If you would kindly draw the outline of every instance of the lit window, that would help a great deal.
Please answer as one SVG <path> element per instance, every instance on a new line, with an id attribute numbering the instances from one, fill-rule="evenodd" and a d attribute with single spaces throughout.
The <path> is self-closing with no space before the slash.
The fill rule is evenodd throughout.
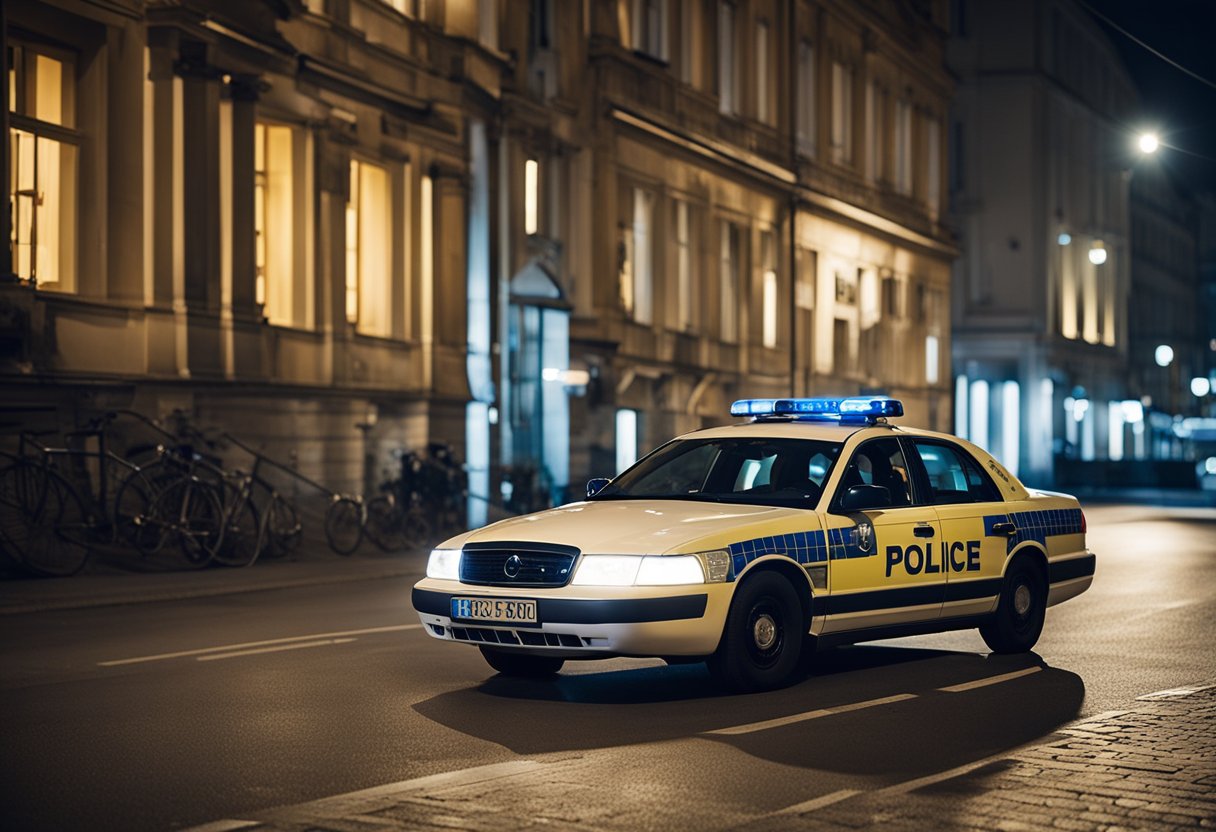
<path id="1" fill-rule="evenodd" d="M 529 159 L 525 163 L 525 205 L 524 215 L 525 233 L 530 235 L 538 233 L 539 227 L 539 165 L 537 160 Z"/>
<path id="2" fill-rule="evenodd" d="M 688 203 L 680 199 L 676 204 L 677 281 L 677 328 L 681 331 L 689 331 L 694 329 L 692 270 L 692 251 L 690 213 Z"/>
<path id="3" fill-rule="evenodd" d="M 939 380 L 939 370 L 940 366 L 939 347 L 938 337 L 935 335 L 927 335 L 925 339 L 925 379 L 927 384 L 932 385 L 937 384 Z"/>
<path id="4" fill-rule="evenodd" d="M 762 343 L 765 347 L 776 348 L 778 340 L 778 316 L 777 305 L 778 283 L 775 265 L 775 245 L 772 233 L 766 233 L 761 236 L 762 276 Z"/>
<path id="5" fill-rule="evenodd" d="M 76 255 L 78 137 L 74 130 L 74 63 L 17 45 L 8 46 L 9 67 L 10 122 L 9 141 L 12 267 L 17 276 L 34 281 L 39 289 L 64 292 L 77 292 Z"/>
<path id="6" fill-rule="evenodd" d="M 725 114 L 734 114 L 737 110 L 737 72 L 735 64 L 735 6 L 728 2 L 720 2 L 718 20 L 719 110 Z"/>
<path id="7" fill-rule="evenodd" d="M 881 294 L 878 277 L 875 270 L 858 268 L 857 273 L 859 292 L 859 301 L 860 325 L 862 329 L 868 329 L 876 325 L 881 319 Z"/>
<path id="8" fill-rule="evenodd" d="M 636 50 L 661 60 L 667 60 L 666 15 L 666 0 L 633 0 L 633 45 Z"/>
<path id="9" fill-rule="evenodd" d="M 799 152 L 808 157 L 814 155 L 815 145 L 815 107 L 816 103 L 814 61 L 814 52 L 810 43 L 804 41 L 799 44 L 797 64 L 797 136 Z"/>
<path id="10" fill-rule="evenodd" d="M 271 323 L 285 325 L 299 324 L 294 313 L 294 290 L 295 276 L 294 247 L 293 136 L 292 128 L 258 122 L 255 128 L 255 222 L 256 244 L 256 301 L 264 306 L 264 314 Z"/>
<path id="11" fill-rule="evenodd" d="M 833 161 L 842 164 L 850 163 L 852 156 L 852 121 L 853 73 L 851 69 L 838 62 L 832 62 L 832 120 L 831 141 Z"/>
<path id="12" fill-rule="evenodd" d="M 897 103 L 896 114 L 895 148 L 896 152 L 895 167 L 895 185 L 899 193 L 909 196 L 912 192 L 912 109 L 910 103 L 901 100 Z"/>
<path id="13" fill-rule="evenodd" d="M 769 57 L 769 24 L 759 20 L 756 24 L 755 55 L 756 87 L 756 116 L 759 121 L 770 124 L 772 120 L 772 110 L 770 100 L 770 77 L 771 69 Z"/>
<path id="14" fill-rule="evenodd" d="M 638 412 L 630 409 L 617 409 L 615 418 L 616 450 L 616 464 L 618 474 L 635 463 L 637 459 L 638 433 Z"/>
<path id="15" fill-rule="evenodd" d="M 720 283 L 720 334 L 723 341 L 734 344 L 738 339 L 738 316 L 737 303 L 739 279 L 740 239 L 739 229 L 724 220 L 721 224 L 719 277 Z"/>
<path id="16" fill-rule="evenodd" d="M 391 336 L 390 229 L 391 207 L 387 172 L 384 168 L 352 159 L 350 173 L 350 196 L 346 208 L 346 312 L 348 321 L 355 324 L 360 333 L 384 337 Z"/>
<path id="17" fill-rule="evenodd" d="M 498 0 L 478 0 L 478 39 L 481 44 L 489 49 L 498 49 L 498 17 L 497 12 Z"/>
<path id="18" fill-rule="evenodd" d="M 633 193 L 634 197 L 632 231 L 632 316 L 635 321 L 648 324 L 652 322 L 652 263 L 653 195 L 643 189 L 635 188 Z"/>

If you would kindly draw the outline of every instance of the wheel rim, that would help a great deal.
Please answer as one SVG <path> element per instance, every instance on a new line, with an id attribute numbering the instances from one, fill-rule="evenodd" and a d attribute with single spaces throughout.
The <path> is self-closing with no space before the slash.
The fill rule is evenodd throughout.
<path id="1" fill-rule="evenodd" d="M 1024 583 L 1020 583 L 1015 589 L 1013 597 L 1013 607 L 1015 612 L 1019 618 L 1024 618 L 1029 614 L 1032 603 L 1032 592 L 1029 586 Z"/>
<path id="2" fill-rule="evenodd" d="M 765 668 L 773 666 L 779 659 L 783 649 L 785 640 L 785 626 L 780 609 L 774 600 L 766 597 L 759 600 L 753 605 L 747 620 L 747 644 L 749 656 L 758 667 Z"/>

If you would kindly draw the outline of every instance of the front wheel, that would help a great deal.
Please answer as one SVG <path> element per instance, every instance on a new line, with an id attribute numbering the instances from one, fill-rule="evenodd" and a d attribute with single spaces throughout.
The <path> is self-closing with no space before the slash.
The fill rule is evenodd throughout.
<path id="1" fill-rule="evenodd" d="M 711 674 L 721 686 L 736 692 L 768 690 L 780 687 L 788 683 L 799 666 L 804 630 L 801 606 L 796 591 L 789 581 L 775 572 L 761 572 L 746 580 L 736 593 L 730 609 L 720 645 L 707 662 Z"/>
<path id="2" fill-rule="evenodd" d="M 364 518 L 363 507 L 354 499 L 347 497 L 341 497 L 332 501 L 325 515 L 324 528 L 326 539 L 332 551 L 341 555 L 350 555 L 357 549 L 364 535 Z"/>
<path id="3" fill-rule="evenodd" d="M 1046 585 L 1041 571 L 1029 559 L 1021 558 L 1014 563 L 1006 574 L 996 612 L 991 620 L 978 629 L 985 642 L 994 653 L 1002 654 L 1026 652 L 1032 649 L 1041 634 L 1045 618 L 1046 600 Z"/>
<path id="4" fill-rule="evenodd" d="M 480 650 L 487 663 L 495 670 L 504 675 L 525 678 L 539 678 L 550 677 L 557 674 L 565 663 L 561 658 L 523 654 L 481 646 Z"/>

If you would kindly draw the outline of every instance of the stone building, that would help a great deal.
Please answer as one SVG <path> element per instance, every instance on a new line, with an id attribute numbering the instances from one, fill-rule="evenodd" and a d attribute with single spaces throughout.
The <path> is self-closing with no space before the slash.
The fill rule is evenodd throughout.
<path id="1" fill-rule="evenodd" d="M 945 67 L 946 0 L 249 0 L 148 0 L 18 0 L 4 5 L 8 222 L 0 291 L 0 417 L 8 424 L 70 425 L 100 410 L 125 406 L 153 415 L 185 408 L 200 422 L 230 429 L 340 488 L 368 488 L 390 471 L 394 452 L 436 439 L 452 443 L 469 467 L 474 522 L 500 497 L 501 470 L 531 466 L 551 499 L 576 492 L 587 475 L 609 474 L 675 433 L 726 420 L 730 400 L 749 395 L 885 392 L 904 398 L 912 424 L 950 427 L 950 264 L 957 251 L 942 221 L 951 78 Z"/>

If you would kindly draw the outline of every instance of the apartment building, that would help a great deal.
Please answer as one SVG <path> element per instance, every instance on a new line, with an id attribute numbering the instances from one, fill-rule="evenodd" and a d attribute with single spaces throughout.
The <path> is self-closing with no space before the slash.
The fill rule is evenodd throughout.
<path id="1" fill-rule="evenodd" d="M 752 395 L 883 392 L 904 398 L 912 424 L 950 427 L 950 265 L 957 252 L 943 221 L 951 80 L 945 65 L 948 3 L 905 0 L 321 0 L 243 3 L 31 0 L 5 4 L 8 245 L 0 269 L 0 415 L 11 424 L 70 425 L 99 410 L 127 406 L 155 416 L 180 408 L 247 437 L 339 488 L 368 488 L 390 471 L 394 452 L 436 439 L 452 443 L 469 467 L 473 522 L 504 495 L 502 471 L 531 466 L 551 500 L 576 493 L 587 476 L 612 473 L 675 433 L 725 421 L 730 400 Z"/>

